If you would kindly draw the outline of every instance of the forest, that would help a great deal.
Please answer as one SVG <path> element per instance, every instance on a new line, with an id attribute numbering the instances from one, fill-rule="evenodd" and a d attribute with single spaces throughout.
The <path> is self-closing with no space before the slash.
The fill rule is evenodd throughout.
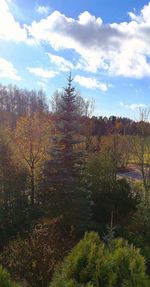
<path id="1" fill-rule="evenodd" d="M 94 104 L 93 100 L 85 100 L 76 90 L 70 73 L 64 84 L 65 88 L 55 92 L 50 102 L 42 90 L 36 91 L 24 90 L 11 85 L 7 86 L 0 85 L 0 287 L 150 287 L 150 132 L 149 111 L 145 109 L 139 109 L 139 119 L 135 121 L 125 118 L 113 116 L 109 117 L 93 116 Z M 127 178 L 119 174 L 138 169 L 142 179 Z"/>

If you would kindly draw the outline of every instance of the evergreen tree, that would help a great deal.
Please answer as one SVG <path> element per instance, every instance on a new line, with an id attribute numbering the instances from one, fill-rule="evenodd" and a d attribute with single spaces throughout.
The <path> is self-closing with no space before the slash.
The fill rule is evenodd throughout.
<path id="1" fill-rule="evenodd" d="M 130 245 L 123 239 L 116 239 L 111 241 L 109 245 L 103 243 L 100 239 L 97 233 L 93 232 L 85 234 L 84 238 L 76 245 L 65 259 L 61 266 L 57 267 L 52 281 L 49 286 L 50 287 L 95 287 L 146 287 L 150 286 L 150 278 L 146 274 L 145 258 L 140 254 L 140 250 L 136 248 L 132 245 Z"/>
<path id="2" fill-rule="evenodd" d="M 50 151 L 50 155 L 51 159 L 46 163 L 44 170 L 44 182 L 46 185 L 46 187 L 44 183 L 44 190 L 48 190 L 48 200 L 51 205 L 51 210 L 55 211 L 55 216 L 62 215 L 66 217 L 67 214 L 67 224 L 71 220 L 70 224 L 72 225 L 74 219 L 79 222 L 81 219 L 81 210 L 83 212 L 87 211 L 86 199 L 87 197 L 87 192 L 85 192 L 85 188 L 82 181 L 83 169 L 83 159 L 84 155 L 83 150 L 79 148 L 80 138 L 79 134 L 81 125 L 81 111 L 78 100 L 79 98 L 77 93 L 72 85 L 71 73 L 70 73 L 67 86 L 62 93 L 59 98 L 57 105 L 57 111 L 54 115 L 54 134 L 52 138 L 52 147 Z M 44 199 L 46 194 L 43 194 Z"/>

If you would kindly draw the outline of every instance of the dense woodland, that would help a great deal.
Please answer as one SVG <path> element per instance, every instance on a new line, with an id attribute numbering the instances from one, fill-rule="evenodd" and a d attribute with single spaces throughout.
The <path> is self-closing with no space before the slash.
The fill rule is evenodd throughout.
<path id="1" fill-rule="evenodd" d="M 50 103 L 43 91 L 33 91 L 23 90 L 13 86 L 0 86 L 0 287 L 48 287 L 139 287 L 150 286 L 150 135 L 149 110 L 139 110 L 139 120 L 136 122 L 127 118 L 92 116 L 93 106 L 93 101 L 86 101 L 76 91 L 70 74 L 67 80 L 65 89 L 54 94 Z M 131 170 L 134 168 L 139 169 L 143 180 L 131 180 L 117 176 L 119 171 Z"/>

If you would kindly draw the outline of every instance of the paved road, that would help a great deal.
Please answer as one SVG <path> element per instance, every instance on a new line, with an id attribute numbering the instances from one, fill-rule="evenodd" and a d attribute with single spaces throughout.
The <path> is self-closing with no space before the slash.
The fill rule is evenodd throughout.
<path id="1" fill-rule="evenodd" d="M 136 169 L 128 172 L 125 172 L 122 173 L 120 172 L 116 174 L 120 177 L 123 177 L 136 180 L 142 180 L 142 176 L 140 171 Z"/>

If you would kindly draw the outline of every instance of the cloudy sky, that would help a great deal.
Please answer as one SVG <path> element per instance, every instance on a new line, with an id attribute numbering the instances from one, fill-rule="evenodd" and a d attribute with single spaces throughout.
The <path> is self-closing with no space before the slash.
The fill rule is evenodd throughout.
<path id="1" fill-rule="evenodd" d="M 84 98 L 95 100 L 95 109 L 94 114 L 98 116 L 103 115 L 109 116 L 114 115 L 125 116 L 135 119 L 138 107 L 150 107 L 150 2 L 142 0 L 128 0 L 124 1 L 114 0 L 78 0 L 74 1 L 68 0 L 0 0 L 0 83 L 5 84 L 11 83 L 23 88 L 34 89 L 44 89 L 49 100 L 55 90 L 63 88 L 66 84 L 66 79 L 70 70 L 74 79 L 74 84 L 76 88 Z"/>

